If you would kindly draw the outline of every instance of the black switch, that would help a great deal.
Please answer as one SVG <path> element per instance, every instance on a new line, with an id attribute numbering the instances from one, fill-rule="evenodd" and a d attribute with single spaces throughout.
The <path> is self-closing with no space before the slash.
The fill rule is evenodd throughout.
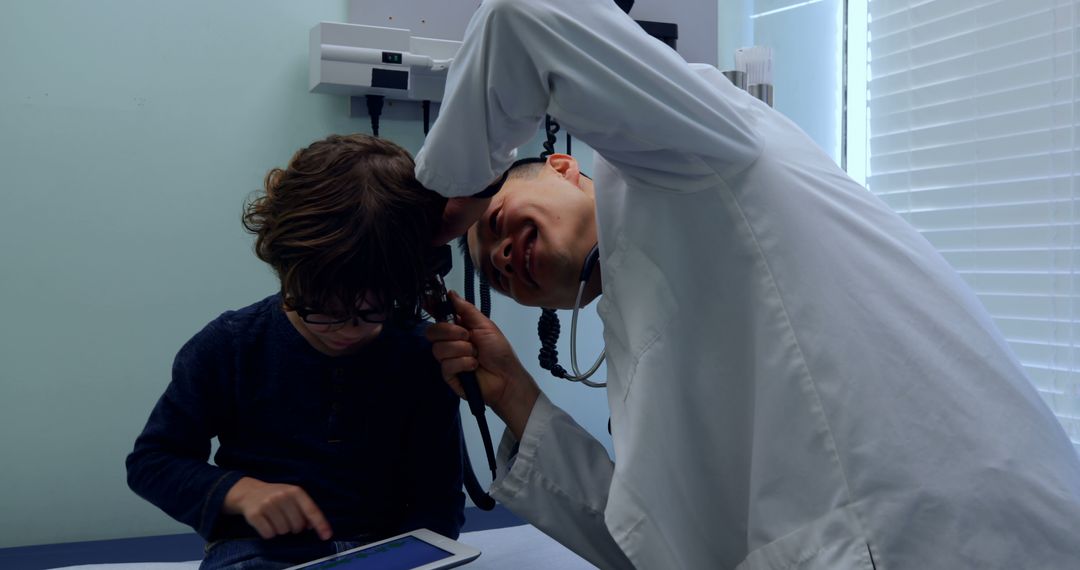
<path id="1" fill-rule="evenodd" d="M 394 52 L 388 52 L 384 51 L 382 54 L 382 62 L 389 64 L 402 64 L 403 61 L 403 57 L 402 53 Z"/>

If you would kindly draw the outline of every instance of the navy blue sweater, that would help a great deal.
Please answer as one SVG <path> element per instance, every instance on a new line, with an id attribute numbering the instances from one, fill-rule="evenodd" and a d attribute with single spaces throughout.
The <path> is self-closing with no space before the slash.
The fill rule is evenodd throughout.
<path id="1" fill-rule="evenodd" d="M 283 311 L 279 294 L 242 309 L 223 313 L 185 344 L 175 358 L 172 380 L 155 407 L 127 462 L 128 484 L 138 494 L 210 540 L 259 536 L 241 516 L 221 513 L 225 494 L 243 475 L 273 483 L 289 483 L 303 488 L 325 514 L 337 538 L 387 536 L 422 527 L 456 538 L 465 518 L 458 399 L 445 384 L 420 326 L 410 331 L 384 326 L 381 334 L 354 354 L 333 358 L 317 352 L 295 329 Z M 213 436 L 221 443 L 212 465 L 208 463 Z"/>

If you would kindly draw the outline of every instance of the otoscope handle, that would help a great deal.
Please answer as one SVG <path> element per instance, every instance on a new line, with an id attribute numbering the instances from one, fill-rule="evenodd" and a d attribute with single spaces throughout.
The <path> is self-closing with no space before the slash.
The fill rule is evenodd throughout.
<path id="1" fill-rule="evenodd" d="M 479 419 L 485 416 L 485 405 L 476 376 L 473 371 L 458 373 L 458 377 L 468 402 L 471 413 Z M 455 315 L 452 304 L 448 297 L 444 296 L 440 301 L 440 313 L 438 320 L 452 323 L 456 322 Z"/>
<path id="2" fill-rule="evenodd" d="M 496 458 L 486 419 L 486 408 L 475 372 L 470 371 L 458 373 L 458 378 L 466 397 L 471 413 L 476 419 L 484 445 L 493 480 L 496 475 Z M 441 276 L 437 276 L 431 284 L 431 288 L 436 297 L 431 312 L 436 321 L 454 323 L 456 320 L 452 302 L 448 296 Z"/>

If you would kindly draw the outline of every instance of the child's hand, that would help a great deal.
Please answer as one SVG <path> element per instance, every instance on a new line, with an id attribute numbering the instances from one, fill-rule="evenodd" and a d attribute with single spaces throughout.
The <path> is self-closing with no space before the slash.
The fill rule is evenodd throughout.
<path id="1" fill-rule="evenodd" d="M 332 537 L 332 529 L 321 511 L 303 489 L 295 485 L 267 483 L 250 477 L 242 477 L 226 494 L 223 510 L 228 514 L 242 514 L 250 525 L 255 528 L 263 539 L 269 539 L 275 536 L 301 532 L 308 529 L 313 529 L 323 541 Z"/>

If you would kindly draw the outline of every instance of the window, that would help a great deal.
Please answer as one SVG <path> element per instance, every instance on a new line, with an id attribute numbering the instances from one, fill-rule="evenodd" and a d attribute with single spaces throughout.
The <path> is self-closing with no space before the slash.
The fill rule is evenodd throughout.
<path id="1" fill-rule="evenodd" d="M 843 54 L 842 45 L 843 0 L 752 0 L 750 19 L 752 23 L 751 45 L 769 46 L 773 51 L 773 79 L 775 87 L 774 102 L 775 108 L 799 125 L 810 137 L 838 163 L 842 163 L 841 135 L 842 79 Z"/>
<path id="2" fill-rule="evenodd" d="M 982 299 L 1045 401 L 1060 419 L 1076 448 L 1080 450 L 1080 286 L 1076 273 L 1080 265 L 1080 204 L 1077 187 L 1077 138 L 1080 114 L 1079 4 L 1074 0 L 871 0 L 867 3 L 868 187 L 909 220 L 943 253 Z"/>

